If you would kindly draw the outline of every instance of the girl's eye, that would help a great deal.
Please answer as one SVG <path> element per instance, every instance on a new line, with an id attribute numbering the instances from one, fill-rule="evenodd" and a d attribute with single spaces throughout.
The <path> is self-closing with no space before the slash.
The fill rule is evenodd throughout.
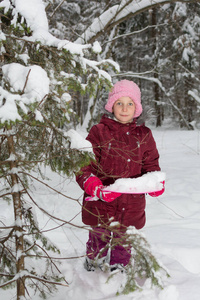
<path id="1" fill-rule="evenodd" d="M 125 104 L 123 105 L 133 106 L 133 102 L 132 101 L 127 104 Z M 120 105 L 120 106 L 124 104 L 121 102 L 116 102 L 116 105 Z"/>

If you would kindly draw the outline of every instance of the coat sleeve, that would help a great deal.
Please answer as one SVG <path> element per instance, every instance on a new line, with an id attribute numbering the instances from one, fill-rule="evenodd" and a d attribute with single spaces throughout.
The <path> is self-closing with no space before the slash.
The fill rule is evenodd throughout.
<path id="1" fill-rule="evenodd" d="M 100 160 L 100 151 L 101 153 L 100 144 L 100 140 L 98 132 L 98 125 L 94 125 L 91 129 L 86 139 L 91 142 L 95 156 L 95 161 L 91 162 L 89 165 L 82 167 L 78 173 L 76 175 L 76 180 L 79 185 L 83 190 L 84 188 L 84 184 L 87 179 L 92 175 L 95 175 L 96 177 L 98 161 Z"/>
<path id="2" fill-rule="evenodd" d="M 146 137 L 146 144 L 145 148 L 146 148 L 143 155 L 142 164 L 142 174 L 155 171 L 160 171 L 159 160 L 159 155 L 154 138 L 150 129 L 147 130 L 149 130 Z"/>

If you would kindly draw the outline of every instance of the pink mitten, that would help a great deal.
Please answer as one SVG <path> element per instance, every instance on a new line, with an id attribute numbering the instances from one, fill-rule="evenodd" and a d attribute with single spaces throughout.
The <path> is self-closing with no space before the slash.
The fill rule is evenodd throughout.
<path id="1" fill-rule="evenodd" d="M 153 197 L 157 197 L 163 194 L 165 190 L 165 181 L 160 182 L 163 184 L 163 188 L 161 190 L 153 192 L 148 193 L 149 195 Z"/>
<path id="2" fill-rule="evenodd" d="M 101 189 L 103 186 L 103 185 L 101 181 L 98 177 L 94 176 L 90 176 L 85 182 L 84 184 L 84 188 L 85 192 L 93 197 L 97 196 L 97 191 Z"/>
<path id="3" fill-rule="evenodd" d="M 102 189 L 98 189 L 96 194 L 97 196 L 97 197 L 106 202 L 111 202 L 121 195 L 121 193 L 113 192 L 103 191 Z"/>
<path id="4" fill-rule="evenodd" d="M 94 176 L 90 176 L 86 181 L 84 184 L 84 188 L 85 192 L 93 197 L 97 197 L 103 201 L 108 202 L 110 202 L 114 200 L 122 194 L 120 193 L 104 191 L 103 190 L 103 185 L 101 181 L 98 177 Z M 92 199 L 89 197 L 85 199 L 87 200 L 85 201 L 91 201 L 96 199 Z M 97 198 L 96 200 L 98 200 Z"/>

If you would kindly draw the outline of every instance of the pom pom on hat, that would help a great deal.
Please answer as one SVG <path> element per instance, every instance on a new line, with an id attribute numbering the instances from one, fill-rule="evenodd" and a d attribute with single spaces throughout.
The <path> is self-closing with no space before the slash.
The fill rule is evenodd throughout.
<path id="1" fill-rule="evenodd" d="M 137 84 L 136 85 L 133 81 L 125 80 L 120 80 L 122 81 L 118 81 L 113 87 L 110 93 L 109 92 L 108 101 L 106 105 L 105 104 L 105 109 L 110 112 L 112 113 L 112 108 L 116 100 L 117 101 L 119 98 L 124 97 L 128 97 L 132 99 L 135 105 L 135 111 L 134 118 L 138 117 L 142 112 L 141 98 L 141 94 L 140 89 Z"/>

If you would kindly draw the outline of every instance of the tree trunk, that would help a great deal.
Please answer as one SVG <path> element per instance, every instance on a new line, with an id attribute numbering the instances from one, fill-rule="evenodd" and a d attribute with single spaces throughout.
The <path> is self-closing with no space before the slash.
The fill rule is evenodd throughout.
<path id="1" fill-rule="evenodd" d="M 15 155 L 15 150 L 14 139 L 12 135 L 8 135 L 10 136 L 7 136 L 8 145 L 8 149 L 10 157 L 11 160 L 9 161 L 10 165 L 11 175 L 11 184 L 13 203 L 14 210 L 15 226 L 15 235 L 16 257 L 16 273 L 21 276 L 17 279 L 17 300 L 20 300 L 21 296 L 25 296 L 25 284 L 24 279 L 25 278 L 21 277 L 24 270 L 24 242 L 23 238 L 22 217 L 22 210 L 21 195 L 19 189 L 18 191 L 18 186 L 19 182 L 18 177 L 16 173 L 17 167 L 17 161 L 14 159 Z"/>
<path id="2" fill-rule="evenodd" d="M 155 82 L 153 87 L 155 103 L 156 119 L 156 127 L 158 127 L 162 125 L 162 119 L 161 106 L 159 105 L 160 99 L 160 94 L 159 87 Z M 157 17 L 156 19 L 157 9 L 155 8 L 153 8 L 151 12 L 151 25 L 153 25 L 151 33 L 152 34 L 153 50 L 153 52 L 152 50 L 154 56 L 156 55 L 157 43 L 157 33 L 155 25 L 157 24 Z M 154 72 L 154 77 L 155 79 L 159 79 L 158 72 Z M 157 64 L 157 57 L 155 57 L 155 64 Z"/>

